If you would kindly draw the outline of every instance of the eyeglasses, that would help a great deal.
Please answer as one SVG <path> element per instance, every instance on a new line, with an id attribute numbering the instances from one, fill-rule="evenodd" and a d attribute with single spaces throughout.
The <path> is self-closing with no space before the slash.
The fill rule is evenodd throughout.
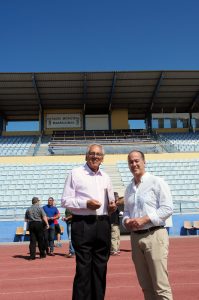
<path id="1" fill-rule="evenodd" d="M 91 156 L 96 157 L 94 156 L 99 157 L 103 157 L 103 153 L 93 152 L 88 152 L 88 155 Z"/>

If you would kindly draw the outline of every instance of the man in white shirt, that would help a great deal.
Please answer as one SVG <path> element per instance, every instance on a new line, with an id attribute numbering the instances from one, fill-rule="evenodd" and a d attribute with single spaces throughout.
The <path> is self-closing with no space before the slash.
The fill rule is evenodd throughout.
<path id="1" fill-rule="evenodd" d="M 145 171 L 145 155 L 140 151 L 134 150 L 128 154 L 128 162 L 129 168 L 133 176 L 132 182 L 127 187 L 124 198 L 124 207 L 123 224 L 131 233 L 132 257 L 139 282 L 144 294 L 145 300 L 173 300 L 172 293 L 168 278 L 167 264 L 169 240 L 167 231 L 165 227 L 165 221 L 173 213 L 173 205 L 170 190 L 167 184 L 164 180 Z"/>
<path id="2" fill-rule="evenodd" d="M 65 183 L 62 199 L 62 207 L 68 208 L 73 214 L 71 226 L 71 238 L 73 246 L 75 250 L 76 258 L 76 273 L 73 285 L 73 300 L 103 300 L 105 295 L 107 264 L 110 254 L 111 230 L 108 212 L 116 209 L 114 193 L 110 179 L 106 173 L 99 169 L 104 157 L 104 150 L 102 146 L 97 144 L 93 144 L 88 147 L 86 155 L 86 164 L 80 167 L 74 168 L 68 176 Z"/>

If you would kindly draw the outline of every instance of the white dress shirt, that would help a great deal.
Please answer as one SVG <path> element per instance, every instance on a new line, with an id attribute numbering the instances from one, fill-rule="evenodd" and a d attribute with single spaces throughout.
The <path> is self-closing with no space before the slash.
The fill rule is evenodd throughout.
<path id="1" fill-rule="evenodd" d="M 134 180 L 128 185 L 125 192 L 124 201 L 124 206 L 123 225 L 126 218 L 137 218 L 142 217 L 147 215 L 150 218 L 151 222 L 145 225 L 142 229 L 147 229 L 154 226 L 165 226 L 165 221 L 173 212 L 173 206 L 171 194 L 168 184 L 161 178 L 153 175 L 146 172 L 142 177 L 140 184 L 136 187 Z"/>
<path id="2" fill-rule="evenodd" d="M 96 173 L 89 168 L 87 164 L 86 165 L 74 168 L 68 176 L 66 180 L 62 197 L 61 202 L 61 206 L 70 209 L 74 214 L 83 215 L 108 215 L 108 202 L 115 201 L 113 188 L 109 177 L 106 173 L 99 169 Z M 101 202 L 101 207 L 96 210 L 92 210 L 87 208 L 87 201 L 92 199 L 97 200 Z"/>

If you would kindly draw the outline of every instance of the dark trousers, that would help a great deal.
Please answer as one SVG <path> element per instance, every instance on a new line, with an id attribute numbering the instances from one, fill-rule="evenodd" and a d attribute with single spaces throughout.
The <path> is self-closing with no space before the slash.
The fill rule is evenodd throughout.
<path id="1" fill-rule="evenodd" d="M 97 219 L 96 216 L 73 216 L 72 222 L 72 226 L 71 237 L 73 246 L 75 250 L 76 258 L 76 272 L 73 285 L 73 300 L 103 300 L 105 296 L 106 282 L 107 264 L 110 254 L 111 233 L 110 220 L 109 216 L 100 216 Z"/>
<path id="2" fill-rule="evenodd" d="M 30 222 L 29 223 L 30 239 L 30 243 L 29 247 L 30 251 L 30 256 L 31 258 L 35 258 L 36 252 L 36 242 L 38 242 L 38 247 L 40 252 L 40 256 L 44 256 L 45 254 L 44 248 L 43 233 L 43 223 L 38 221 L 32 221 Z"/>
<path id="3" fill-rule="evenodd" d="M 50 252 L 53 252 L 54 250 L 54 243 L 55 231 L 55 227 L 51 227 L 48 229 L 44 229 L 44 236 L 45 248 L 48 253 L 48 249 L 50 248 Z"/>

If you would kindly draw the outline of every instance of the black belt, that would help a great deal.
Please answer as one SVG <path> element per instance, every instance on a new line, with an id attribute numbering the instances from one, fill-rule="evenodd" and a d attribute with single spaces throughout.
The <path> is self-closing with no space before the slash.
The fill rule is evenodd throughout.
<path id="1" fill-rule="evenodd" d="M 74 215 L 73 213 L 72 222 L 75 221 L 79 221 L 84 220 L 90 222 L 101 221 L 105 220 L 109 220 L 111 218 L 107 215 Z"/>
<path id="2" fill-rule="evenodd" d="M 152 232 L 161 228 L 164 228 L 164 226 L 154 226 L 156 227 L 151 227 L 147 229 L 135 231 L 133 231 L 133 233 L 138 234 L 144 234 L 150 232 Z"/>
<path id="3" fill-rule="evenodd" d="M 42 221 L 38 221 L 32 220 L 33 221 L 29 221 L 29 223 L 42 223 L 44 221 L 40 220 Z"/>

